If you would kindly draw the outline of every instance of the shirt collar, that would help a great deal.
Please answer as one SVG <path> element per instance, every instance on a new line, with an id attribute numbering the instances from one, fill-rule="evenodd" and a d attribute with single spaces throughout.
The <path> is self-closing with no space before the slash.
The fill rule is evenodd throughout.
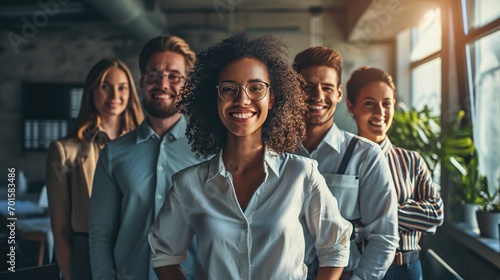
<path id="1" fill-rule="evenodd" d="M 337 127 L 335 123 L 334 123 L 327 133 L 323 139 L 322 143 L 320 143 L 320 146 L 323 142 L 328 145 L 334 149 L 338 152 L 340 151 L 340 146 L 344 139 L 344 135 L 341 130 Z"/>
<path id="2" fill-rule="evenodd" d="M 209 165 L 209 169 L 208 176 L 206 182 L 213 180 L 217 175 L 222 175 L 220 176 L 228 177 L 228 173 L 224 165 L 222 157 L 222 148 L 219 153 L 210 160 Z M 280 178 L 279 170 L 281 163 L 279 154 L 266 148 L 264 156 L 264 169 L 267 174 L 269 169 L 274 173 L 276 177 Z"/>
<path id="3" fill-rule="evenodd" d="M 264 160 L 265 164 L 266 162 L 265 168 L 267 169 L 268 168 L 274 173 L 276 177 L 280 178 L 280 174 L 279 172 L 281 164 L 281 158 L 279 154 L 266 148 L 266 149 Z M 266 171 L 267 174 L 267 170 Z"/>
<path id="4" fill-rule="evenodd" d="M 146 117 L 141 124 L 137 129 L 137 136 L 136 143 L 140 143 L 148 140 L 153 137 L 160 139 L 160 137 L 154 131 L 149 124 Z M 175 140 L 185 137 L 185 133 L 187 125 L 187 122 L 183 114 L 180 119 L 164 137 L 168 135 L 172 136 Z"/>
<path id="5" fill-rule="evenodd" d="M 380 146 L 385 156 L 387 156 L 389 152 L 392 148 L 393 146 L 387 135 L 384 140 L 380 143 Z"/>

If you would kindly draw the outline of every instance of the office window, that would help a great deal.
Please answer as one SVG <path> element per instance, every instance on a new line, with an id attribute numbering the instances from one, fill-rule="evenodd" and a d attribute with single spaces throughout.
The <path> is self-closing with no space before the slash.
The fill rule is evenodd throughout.
<path id="1" fill-rule="evenodd" d="M 480 173 L 487 176 L 492 191 L 500 186 L 500 147 L 499 143 L 500 135 L 500 31 L 500 2 L 492 0 L 472 1 L 462 1 L 464 28 L 463 32 L 467 71 L 468 89 L 470 100 L 470 110 L 474 129 L 473 134 L 478 155 Z"/>
<path id="2" fill-rule="evenodd" d="M 466 34 L 470 31 L 481 27 L 493 21 L 499 17 L 500 13 L 500 3 L 496 0 L 467 0 L 464 4 L 464 10 L 466 13 L 464 20 L 466 24 Z"/>
<path id="3" fill-rule="evenodd" d="M 423 109 L 426 105 L 434 115 L 440 115 L 441 109 L 440 107 L 441 103 L 441 59 L 439 57 L 416 67 L 411 72 L 411 82 L 412 102 L 412 106 L 419 110 Z"/>
<path id="4" fill-rule="evenodd" d="M 435 9 L 426 13 L 421 23 L 417 26 L 413 28 L 412 33 L 412 48 L 410 60 L 413 62 L 420 60 L 440 50 L 442 45 L 441 34 L 442 36 L 441 24 L 440 9 Z"/>
<path id="5" fill-rule="evenodd" d="M 410 98 L 411 106 L 419 110 L 423 109 L 425 105 L 430 108 L 433 115 L 439 116 L 441 113 L 441 65 L 440 51 L 442 46 L 441 18 L 439 9 L 435 9 L 428 12 L 420 24 L 412 29 L 411 34 L 411 55 L 410 53 L 411 93 Z"/>

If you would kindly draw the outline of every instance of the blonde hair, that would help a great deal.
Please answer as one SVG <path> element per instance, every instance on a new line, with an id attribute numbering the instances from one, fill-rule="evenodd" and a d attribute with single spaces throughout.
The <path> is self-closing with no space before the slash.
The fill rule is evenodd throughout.
<path id="1" fill-rule="evenodd" d="M 163 35 L 165 36 L 158 36 L 154 38 L 147 42 L 141 51 L 139 58 L 139 64 L 141 75 L 144 73 L 150 56 L 153 54 L 158 52 L 169 51 L 180 54 L 184 57 L 185 63 L 186 72 L 189 72 L 195 63 L 196 55 L 190 48 L 186 41 L 179 37 L 175 36 Z"/>
<path id="2" fill-rule="evenodd" d="M 100 124 L 101 120 L 94 102 L 94 89 L 102 84 L 107 74 L 111 68 L 117 68 L 123 70 L 126 75 L 129 82 L 129 86 L 130 94 L 127 106 L 121 117 L 121 130 L 119 134 L 130 131 L 138 126 L 143 121 L 144 117 L 142 109 L 133 78 L 128 67 L 120 59 L 102 59 L 93 66 L 86 78 L 80 109 L 76 122 L 76 135 L 80 141 L 85 139 L 84 134 L 85 130 L 98 128 Z"/>

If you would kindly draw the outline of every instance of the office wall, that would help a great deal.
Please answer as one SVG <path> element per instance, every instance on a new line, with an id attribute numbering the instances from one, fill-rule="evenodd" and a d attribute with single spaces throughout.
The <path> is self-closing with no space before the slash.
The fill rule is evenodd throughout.
<path id="1" fill-rule="evenodd" d="M 104 57 L 116 57 L 124 60 L 134 73 L 134 78 L 139 76 L 137 55 L 141 47 L 135 41 L 127 32 L 112 24 L 104 23 L 54 24 L 49 24 L 43 28 L 39 28 L 33 37 L 28 39 L 27 43 L 12 45 L 7 35 L 9 31 L 21 35 L 21 28 L 3 31 L 0 43 L 0 144 L 0 169 L 6 172 L 8 167 L 16 167 L 24 170 L 29 182 L 43 181 L 45 166 L 45 152 L 22 152 L 21 137 L 22 132 L 21 115 L 22 102 L 21 98 L 22 82 L 27 81 L 83 83 L 90 68 L 99 60 Z"/>
<path id="2" fill-rule="evenodd" d="M 32 38 L 25 38 L 28 42 L 13 46 L 7 35 L 9 31 L 22 36 L 21 28 L 1 31 L 0 54 L 0 170 L 5 170 L 9 167 L 16 167 L 24 170 L 31 184 L 43 184 L 46 152 L 23 152 L 21 144 L 21 84 L 23 80 L 53 82 L 76 82 L 83 83 L 87 73 L 95 62 L 104 57 L 116 57 L 125 61 L 130 68 L 137 84 L 139 78 L 138 57 L 142 44 L 129 32 L 114 24 L 102 22 L 54 23 L 49 22 L 46 26 L 39 28 Z M 197 52 L 234 31 L 250 31 L 257 34 L 269 32 L 274 33 L 283 38 L 290 46 L 290 64 L 297 53 L 310 46 L 311 36 L 310 15 L 306 13 L 298 14 L 268 14 L 236 15 L 225 14 L 221 19 L 216 13 L 210 16 L 179 14 L 168 16 L 172 34 L 183 35 Z M 319 37 L 325 46 L 337 49 L 344 57 L 343 86 L 351 73 L 358 66 L 369 65 L 385 69 L 393 73 L 394 65 L 394 47 L 392 43 L 371 44 L 349 44 L 344 41 L 344 36 L 337 27 L 331 15 L 325 14 L 322 18 L 322 33 Z M 340 127 L 354 132 L 356 127 L 348 114 L 344 99 L 338 107 L 335 120 Z M 211 26 L 212 33 L 203 30 L 202 26 Z"/>

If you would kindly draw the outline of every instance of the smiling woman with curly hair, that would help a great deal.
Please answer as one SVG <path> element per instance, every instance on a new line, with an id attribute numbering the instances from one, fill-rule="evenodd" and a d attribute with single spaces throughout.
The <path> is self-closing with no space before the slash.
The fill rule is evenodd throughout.
<path id="1" fill-rule="evenodd" d="M 262 128 L 262 141 L 269 148 L 276 152 L 294 152 L 305 133 L 305 124 L 306 110 L 303 93 L 300 86 L 303 81 L 287 63 L 287 47 L 283 42 L 273 35 L 266 35 L 259 37 L 253 38 L 241 33 L 229 38 L 201 53 L 198 57 L 192 73 L 188 74 L 188 79 L 182 93 L 182 100 L 178 103 L 183 107 L 182 111 L 190 120 L 187 131 L 190 142 L 194 151 L 205 156 L 216 154 L 226 143 L 227 130 L 218 115 L 217 110 L 217 82 L 220 71 L 233 60 L 243 57 L 249 57 L 254 58 L 265 64 L 269 73 L 270 81 L 270 92 L 274 97 L 274 106 L 270 111 L 267 119 Z"/>
<path id="2" fill-rule="evenodd" d="M 276 36 L 268 35 L 254 38 L 244 34 L 237 34 L 219 43 L 200 54 L 182 92 L 182 111 L 189 119 L 187 134 L 195 152 L 204 156 L 218 154 L 209 160 L 181 171 L 172 177 L 173 184 L 150 232 L 149 239 L 153 253 L 152 262 L 159 279 L 185 279 L 179 264 L 184 261 L 189 243 L 195 234 L 197 239 L 196 268 L 197 279 L 305 279 L 307 274 L 304 264 L 305 240 L 314 240 L 321 267 L 317 279 L 337 279 L 348 261 L 351 224 L 341 217 L 336 200 L 331 194 L 314 161 L 287 152 L 294 152 L 304 133 L 305 123 L 305 104 L 301 90 L 301 79 L 286 62 L 286 46 Z"/>

